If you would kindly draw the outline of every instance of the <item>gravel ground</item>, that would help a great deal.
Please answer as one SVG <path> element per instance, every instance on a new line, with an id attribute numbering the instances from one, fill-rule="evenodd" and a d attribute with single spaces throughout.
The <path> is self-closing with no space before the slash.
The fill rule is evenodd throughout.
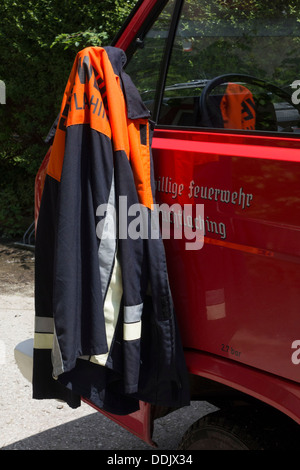
<path id="1" fill-rule="evenodd" d="M 152 450 L 150 446 L 85 404 L 74 410 L 62 403 L 55 400 L 32 400 L 31 395 L 31 384 L 21 375 L 14 358 L 14 348 L 20 342 L 33 337 L 34 313 L 34 255 L 31 251 L 20 249 L 13 244 L 0 243 L 0 404 L 0 450 L 59 450 Z M 214 409 L 210 404 L 203 402 L 193 404 L 156 421 L 153 438 L 160 450 L 164 449 L 169 450 L 176 449 L 185 430 L 197 419 Z"/>

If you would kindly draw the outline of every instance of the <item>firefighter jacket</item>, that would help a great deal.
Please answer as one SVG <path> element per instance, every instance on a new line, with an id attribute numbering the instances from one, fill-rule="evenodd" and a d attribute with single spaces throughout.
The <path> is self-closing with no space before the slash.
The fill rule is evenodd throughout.
<path id="1" fill-rule="evenodd" d="M 225 93 L 221 100 L 220 107 L 224 125 L 224 128 L 231 129 L 244 129 L 255 130 L 256 121 L 255 104 L 252 93 L 245 87 L 239 84 L 233 83 L 228 83 Z"/>
<path id="2" fill-rule="evenodd" d="M 139 400 L 168 407 L 178 407 L 189 403 L 187 373 L 169 286 L 163 242 L 160 236 L 149 236 L 154 199 L 154 187 L 149 113 L 132 81 L 123 69 L 126 59 L 125 52 L 113 47 L 104 48 L 96 47 L 85 49 L 77 54 L 65 91 L 52 147 L 49 153 L 36 231 L 35 327 L 33 381 L 33 398 L 61 398 L 73 407 L 79 406 L 81 396 L 105 411 L 117 414 L 127 414 L 139 409 Z M 144 233 L 136 236 L 142 226 Z"/>

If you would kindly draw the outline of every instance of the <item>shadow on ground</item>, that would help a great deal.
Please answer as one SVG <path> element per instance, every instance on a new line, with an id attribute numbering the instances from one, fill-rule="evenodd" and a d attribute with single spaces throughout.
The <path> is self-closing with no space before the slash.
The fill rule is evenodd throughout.
<path id="1" fill-rule="evenodd" d="M 154 448 L 107 418 L 100 413 L 96 412 L 81 418 L 47 430 L 37 434 L 13 443 L 2 448 L 2 450 L 149 450 L 176 450 L 181 440 L 184 433 L 192 423 L 203 415 L 212 410 L 210 405 L 202 402 L 193 404 L 189 407 L 183 408 L 155 421 L 155 426 L 153 436 L 153 440 L 157 443 L 158 447 Z"/>

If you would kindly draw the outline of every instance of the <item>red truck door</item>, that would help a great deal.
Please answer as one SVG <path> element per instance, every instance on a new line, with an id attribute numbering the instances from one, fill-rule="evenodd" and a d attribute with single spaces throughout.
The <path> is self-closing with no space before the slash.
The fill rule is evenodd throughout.
<path id="1" fill-rule="evenodd" d="M 148 15 L 143 26 L 131 23 L 115 44 L 126 49 L 129 57 L 127 69 L 152 112 L 155 127 L 153 147 L 157 200 L 159 204 L 187 206 L 193 204 L 194 215 L 189 219 L 177 214 L 172 218 L 173 228 L 187 226 L 204 234 L 204 246 L 186 249 L 187 239 L 172 236 L 165 240 L 171 284 L 188 364 L 192 370 L 193 357 L 217 357 L 225 364 L 250 367 L 252 371 L 271 374 L 275 378 L 299 383 L 298 353 L 300 333 L 298 323 L 300 296 L 300 196 L 299 85 L 296 65 L 299 60 L 297 13 L 272 4 L 268 7 L 241 1 L 240 9 L 230 2 L 171 1 L 165 2 L 144 2 L 144 11 L 151 3 L 153 12 L 160 5 L 161 13 L 154 18 Z M 213 365 L 202 374 L 241 389 L 245 387 L 222 373 L 214 376 Z M 260 380 L 248 392 L 261 397 Z M 295 418 L 299 400 L 298 396 L 289 414 Z M 125 43 L 129 31 L 136 34 L 135 42 Z M 264 400 L 280 408 L 281 404 L 265 395 Z M 205 213 L 196 212 L 202 204 Z"/>

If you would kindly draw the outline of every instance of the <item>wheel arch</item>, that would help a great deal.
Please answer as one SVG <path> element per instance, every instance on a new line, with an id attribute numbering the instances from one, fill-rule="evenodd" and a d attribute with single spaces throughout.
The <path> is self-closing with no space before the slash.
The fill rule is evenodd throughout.
<path id="1" fill-rule="evenodd" d="M 191 378 L 191 391 L 192 399 L 203 399 L 211 402 L 217 405 L 221 401 L 236 401 L 251 402 L 255 401 L 273 408 L 290 418 L 298 424 L 300 424 L 300 384 L 285 379 L 231 360 L 199 351 L 190 351 L 185 351 L 186 362 Z"/>

